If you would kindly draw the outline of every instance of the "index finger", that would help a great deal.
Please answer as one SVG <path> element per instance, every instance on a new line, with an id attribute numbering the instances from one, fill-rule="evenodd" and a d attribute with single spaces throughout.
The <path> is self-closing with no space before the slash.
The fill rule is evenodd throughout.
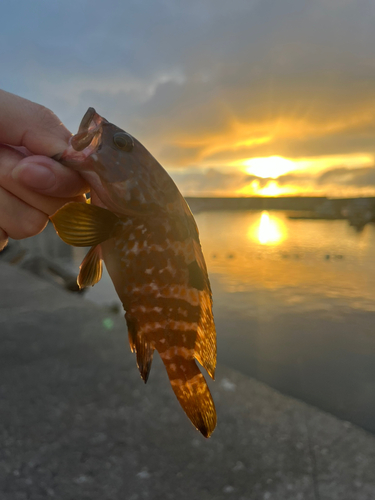
<path id="1" fill-rule="evenodd" d="M 50 157 L 62 152 L 66 147 L 71 134 L 52 111 L 45 107 L 33 102 L 10 93 L 0 90 L 0 143 L 7 144 L 14 146 L 24 146 L 33 154 L 48 156 Z"/>

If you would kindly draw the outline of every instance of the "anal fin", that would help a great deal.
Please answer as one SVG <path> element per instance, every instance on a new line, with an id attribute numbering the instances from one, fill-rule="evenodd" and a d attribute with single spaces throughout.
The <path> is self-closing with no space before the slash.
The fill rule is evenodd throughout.
<path id="1" fill-rule="evenodd" d="M 93 286 L 101 280 L 103 267 L 102 260 L 101 249 L 100 245 L 96 245 L 91 248 L 83 260 L 80 267 L 80 272 L 77 279 L 78 286 L 82 289 L 89 286 Z"/>
<path id="2" fill-rule="evenodd" d="M 137 335 L 134 343 L 135 347 L 136 356 L 138 369 L 139 369 L 141 376 L 145 383 L 147 382 L 151 368 L 152 361 L 154 352 L 155 349 L 144 339 L 139 335 Z"/>
<path id="3" fill-rule="evenodd" d="M 215 374 L 217 349 L 216 342 L 216 333 L 214 321 L 212 313 L 212 299 L 210 290 L 204 290 L 199 292 L 200 309 L 201 308 L 197 331 L 197 335 L 195 343 L 195 351 L 194 356 L 201 365 L 205 368 L 212 379 L 214 379 Z"/>
<path id="4" fill-rule="evenodd" d="M 137 324 L 135 318 L 128 312 L 124 315 L 127 323 L 129 340 L 130 347 L 132 352 L 136 354 L 137 365 L 140 372 L 141 376 L 145 383 L 147 382 L 151 368 L 152 361 L 155 348 L 148 342 L 145 339 L 142 335 L 137 333 Z"/>

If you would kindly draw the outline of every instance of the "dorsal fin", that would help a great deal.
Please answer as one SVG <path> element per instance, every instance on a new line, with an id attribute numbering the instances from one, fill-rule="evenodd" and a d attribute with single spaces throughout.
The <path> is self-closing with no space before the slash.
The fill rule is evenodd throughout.
<path id="1" fill-rule="evenodd" d="M 190 267 L 194 272 L 194 280 L 190 284 L 199 290 L 200 316 L 197 331 L 197 336 L 195 346 L 195 359 L 205 368 L 212 379 L 214 379 L 216 364 L 217 351 L 216 336 L 216 332 L 212 309 L 212 294 L 206 266 L 199 240 L 192 239 L 191 242 L 195 258 L 194 262 L 188 266 L 189 272 L 189 277 L 191 282 Z"/>
<path id="2" fill-rule="evenodd" d="M 189 286 L 193 287 L 199 290 L 203 290 L 205 287 L 205 278 L 204 273 L 196 260 L 194 260 L 188 265 L 189 281 Z"/>

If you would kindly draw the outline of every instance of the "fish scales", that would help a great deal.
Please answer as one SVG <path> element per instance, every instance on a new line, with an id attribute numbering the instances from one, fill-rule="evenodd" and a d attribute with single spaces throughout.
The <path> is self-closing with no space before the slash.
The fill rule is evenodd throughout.
<path id="1" fill-rule="evenodd" d="M 81 287 L 93 285 L 101 278 L 101 261 L 104 261 L 124 308 L 131 350 L 135 353 L 140 375 L 146 383 L 150 372 L 154 351 L 157 350 L 164 364 L 173 390 L 185 412 L 197 429 L 207 438 L 216 427 L 216 412 L 208 386 L 196 362 L 200 363 L 213 379 L 216 363 L 216 337 L 212 311 L 212 297 L 207 271 L 199 241 L 198 230 L 187 204 L 166 172 L 137 140 L 99 116 L 91 107 L 83 119 L 78 134 L 72 137 L 70 147 L 57 158 L 65 165 L 78 170 L 91 186 L 91 204 L 68 203 L 51 218 L 57 231 L 64 241 L 79 246 L 93 245 L 81 266 L 78 281 Z"/>

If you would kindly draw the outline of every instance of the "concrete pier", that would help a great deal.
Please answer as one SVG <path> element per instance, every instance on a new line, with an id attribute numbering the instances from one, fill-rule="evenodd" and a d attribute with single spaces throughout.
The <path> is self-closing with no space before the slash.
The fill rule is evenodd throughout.
<path id="1" fill-rule="evenodd" d="M 122 316 L 100 308 L 79 296 L 8 264 L 0 265 L 0 500 L 40 500 L 49 498 L 63 500 L 154 500 L 174 499 L 299 500 L 373 500 L 375 496 L 375 436 L 357 427 L 282 394 L 221 364 L 219 359 L 216 382 L 210 384 L 218 411 L 218 427 L 210 439 L 206 440 L 193 428 L 181 409 L 171 389 L 164 370 L 157 355 L 147 385 L 140 380 L 134 357 L 129 350 L 125 322 Z"/>

